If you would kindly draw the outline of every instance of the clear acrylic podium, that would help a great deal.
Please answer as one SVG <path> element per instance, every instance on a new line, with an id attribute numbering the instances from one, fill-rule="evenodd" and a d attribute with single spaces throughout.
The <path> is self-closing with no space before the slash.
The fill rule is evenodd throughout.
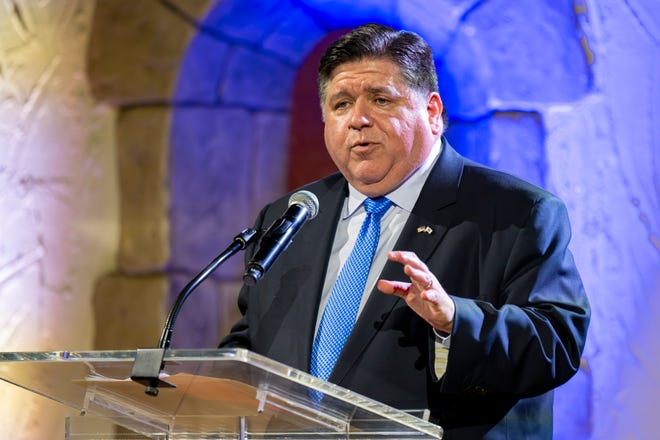
<path id="1" fill-rule="evenodd" d="M 153 439 L 166 440 L 222 439 L 437 439 L 442 437 L 442 428 L 409 413 L 395 409 L 244 349 L 222 349 L 218 350 L 167 350 L 160 379 L 174 386 L 158 388 L 158 396 L 146 395 L 145 386 L 129 379 L 137 351 L 39 352 L 0 353 L 0 379 L 11 383 L 80 411 L 80 415 L 66 419 L 65 439 Z"/>

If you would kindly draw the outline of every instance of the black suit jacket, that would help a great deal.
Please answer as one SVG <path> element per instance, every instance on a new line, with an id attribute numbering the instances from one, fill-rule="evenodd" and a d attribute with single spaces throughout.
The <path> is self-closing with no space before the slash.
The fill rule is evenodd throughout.
<path id="1" fill-rule="evenodd" d="M 398 298 L 373 291 L 341 353 L 329 381 L 401 409 L 430 409 L 432 419 L 446 429 L 445 439 L 511 438 L 552 438 L 552 389 L 569 379 L 578 369 L 589 319 L 589 307 L 578 272 L 567 248 L 571 232 L 564 204 L 548 192 L 506 174 L 473 163 L 460 156 L 443 140 L 443 151 L 428 179 L 394 249 L 414 251 L 432 270 L 457 305 L 446 374 L 438 381 L 432 372 L 435 341 L 430 327 Z M 347 191 L 347 182 L 337 173 L 304 187 L 317 195 L 321 206 L 318 217 L 308 222 L 256 287 L 243 287 L 238 301 L 243 317 L 221 343 L 220 347 L 244 347 L 307 372 L 319 302 L 334 234 Z M 288 196 L 262 209 L 255 227 L 266 228 L 287 209 Z M 408 281 L 399 264 L 388 262 L 379 278 Z M 420 226 L 429 226 L 433 232 L 417 232 Z"/>

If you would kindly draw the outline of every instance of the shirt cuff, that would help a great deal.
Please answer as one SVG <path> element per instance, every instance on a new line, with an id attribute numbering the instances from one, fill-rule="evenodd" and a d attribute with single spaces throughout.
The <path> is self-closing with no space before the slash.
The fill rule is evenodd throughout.
<path id="1" fill-rule="evenodd" d="M 443 348 L 449 349 L 451 344 L 451 334 L 448 334 L 434 328 L 433 327 L 433 331 L 436 339 L 436 343 L 440 344 Z"/>

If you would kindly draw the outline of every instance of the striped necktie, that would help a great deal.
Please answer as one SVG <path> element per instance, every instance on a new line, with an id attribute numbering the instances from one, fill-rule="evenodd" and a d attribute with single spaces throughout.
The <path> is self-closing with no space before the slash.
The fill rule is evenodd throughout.
<path id="1" fill-rule="evenodd" d="M 375 199 L 365 199 L 364 204 L 367 215 L 361 227 L 353 249 L 341 270 L 335 283 L 326 306 L 313 344 L 310 365 L 311 374 L 322 379 L 327 380 L 354 325 L 361 300 L 373 258 L 377 248 L 380 235 L 380 220 L 393 203 L 383 196 Z"/>

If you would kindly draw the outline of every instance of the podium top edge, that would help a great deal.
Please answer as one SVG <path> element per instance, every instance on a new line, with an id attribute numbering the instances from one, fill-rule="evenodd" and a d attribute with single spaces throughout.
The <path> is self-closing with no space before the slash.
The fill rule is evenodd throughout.
<path id="1" fill-rule="evenodd" d="M 106 360 L 126 361 L 134 360 L 137 352 L 136 350 L 73 351 L 65 350 L 57 351 L 30 351 L 8 352 L 0 352 L 0 362 L 41 361 L 73 361 Z M 182 360 L 186 359 L 193 360 L 206 360 L 216 358 L 220 359 L 229 358 L 240 360 L 246 360 L 251 359 L 258 360 L 267 358 L 240 348 L 234 348 L 230 349 L 174 349 L 166 350 L 165 355 L 165 360 Z"/>

